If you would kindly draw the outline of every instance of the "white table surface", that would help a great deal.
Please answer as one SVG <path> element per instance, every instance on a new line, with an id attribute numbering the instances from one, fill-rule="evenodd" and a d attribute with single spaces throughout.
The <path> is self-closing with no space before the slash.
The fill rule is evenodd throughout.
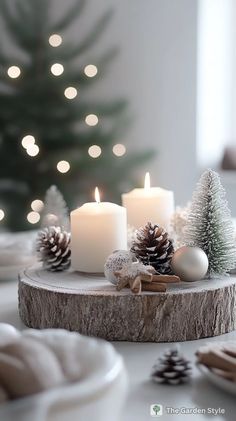
<path id="1" fill-rule="evenodd" d="M 155 403 L 162 404 L 165 412 L 165 407 L 182 408 L 180 407 L 197 408 L 221 408 L 225 409 L 225 415 L 175 415 L 165 414 L 158 419 L 165 421 L 168 420 L 187 420 L 206 421 L 211 419 L 217 421 L 236 421 L 236 397 L 229 395 L 212 385 L 206 380 L 202 376 L 194 366 L 191 384 L 178 386 L 158 385 L 152 383 L 149 378 L 150 373 L 152 366 L 156 359 L 170 344 L 139 343 L 117 342 L 114 345 L 124 358 L 125 363 L 129 374 L 130 382 L 130 391 L 124 411 L 123 417 L 121 421 L 149 421 L 153 419 L 150 415 L 150 405 Z M 17 282 L 10 282 L 8 283 L 0 283 L 0 322 L 10 323 L 21 330 L 24 327 L 19 318 L 17 304 Z M 204 343 L 222 340 L 228 341 L 232 340 L 236 340 L 236 331 L 214 338 L 181 343 L 181 346 L 183 354 L 194 363 L 195 359 L 194 354 L 197 348 Z M 108 417 L 105 421 L 109 421 L 109 413 Z"/>

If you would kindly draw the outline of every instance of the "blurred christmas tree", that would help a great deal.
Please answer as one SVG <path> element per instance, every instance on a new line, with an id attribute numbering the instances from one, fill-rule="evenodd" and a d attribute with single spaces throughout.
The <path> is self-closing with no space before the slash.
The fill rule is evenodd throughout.
<path id="1" fill-rule="evenodd" d="M 88 87 L 103 75 L 109 63 L 116 53 L 113 48 L 101 57 L 94 57 L 92 63 L 88 59 L 90 49 L 98 40 L 111 16 L 110 12 L 100 18 L 86 37 L 77 41 L 75 45 L 71 45 L 64 34 L 76 18 L 82 18 L 85 0 L 75 0 L 74 4 L 59 21 L 55 22 L 51 18 L 51 0 L 0 0 L 0 15 L 4 23 L 8 41 L 14 48 L 1 48 L 0 55 L 1 70 L 0 79 L 0 209 L 1 225 L 15 230 L 31 228 L 33 223 L 37 223 L 39 218 L 38 211 L 47 188 L 55 183 L 62 192 L 70 207 L 76 206 L 86 200 L 91 200 L 91 193 L 95 185 L 99 185 L 105 199 L 119 201 L 123 182 L 128 181 L 134 183 L 134 169 L 150 157 L 152 152 L 126 154 L 125 146 L 120 143 L 127 125 L 127 105 L 125 101 L 101 102 L 87 100 Z"/>

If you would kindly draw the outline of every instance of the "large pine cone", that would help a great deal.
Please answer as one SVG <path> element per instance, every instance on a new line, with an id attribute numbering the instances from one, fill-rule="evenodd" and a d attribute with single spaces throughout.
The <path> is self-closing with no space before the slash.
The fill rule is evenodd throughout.
<path id="1" fill-rule="evenodd" d="M 43 266 L 46 270 L 55 271 L 61 271 L 65 270 L 69 268 L 71 262 L 70 258 L 71 254 L 70 245 L 70 233 L 62 230 L 61 227 L 52 226 L 46 228 L 39 232 L 36 244 L 36 248 L 39 260 L 43 262 Z"/>
<path id="2" fill-rule="evenodd" d="M 165 229 L 157 225 L 153 225 L 152 223 L 148 222 L 145 226 L 139 229 L 136 234 L 136 240 L 134 240 L 131 250 L 142 263 L 146 265 L 150 265 L 154 267 L 157 272 L 161 274 L 167 274 L 171 272 L 171 268 L 170 263 L 174 253 L 174 249 L 172 241 L 169 237 Z"/>
<path id="3" fill-rule="evenodd" d="M 151 376 L 152 380 L 157 383 L 176 385 L 189 381 L 191 374 L 191 363 L 179 354 L 178 349 L 173 350 L 169 350 L 164 353 L 163 357 L 159 358 L 158 362 L 154 365 Z"/>

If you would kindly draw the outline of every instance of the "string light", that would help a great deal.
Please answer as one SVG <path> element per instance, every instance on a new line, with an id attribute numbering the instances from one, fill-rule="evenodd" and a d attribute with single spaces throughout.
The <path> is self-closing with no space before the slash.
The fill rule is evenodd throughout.
<path id="1" fill-rule="evenodd" d="M 44 206 L 44 205 L 43 201 L 39 199 L 36 199 L 32 201 L 31 206 L 32 210 L 36 212 L 41 212 Z"/>
<path id="2" fill-rule="evenodd" d="M 28 222 L 32 224 L 35 224 L 39 222 L 40 218 L 40 214 L 38 212 L 32 211 L 28 213 L 27 218 Z"/>
<path id="3" fill-rule="evenodd" d="M 72 87 L 67 87 L 64 92 L 65 97 L 68 99 L 74 99 L 77 95 L 78 93 L 76 88 Z"/>
<path id="4" fill-rule="evenodd" d="M 51 73 L 55 76 L 59 76 L 64 72 L 64 68 L 62 64 L 58 63 L 56 63 L 52 65 L 51 68 Z"/>
<path id="5" fill-rule="evenodd" d="M 67 173 L 70 169 L 70 165 L 68 161 L 62 160 L 63 161 L 59 161 L 57 164 L 57 170 L 62 173 Z"/>
<path id="6" fill-rule="evenodd" d="M 85 65 L 84 72 L 87 77 L 92 77 L 96 76 L 96 75 L 98 71 L 97 67 L 94 65 L 92 64 L 90 64 L 86 66 Z"/>
<path id="7" fill-rule="evenodd" d="M 30 135 L 27 135 L 23 137 L 21 142 L 23 147 L 26 149 L 30 147 L 34 144 L 35 144 L 35 140 L 34 136 Z"/>
<path id="8" fill-rule="evenodd" d="M 97 115 L 93 114 L 90 114 L 86 116 L 85 120 L 86 124 L 90 126 L 94 126 L 97 125 L 98 121 L 98 119 Z"/>
<path id="9" fill-rule="evenodd" d="M 0 210 L 0 221 L 2 221 L 4 219 L 5 215 L 4 211 L 1 209 Z"/>
<path id="10" fill-rule="evenodd" d="M 100 146 L 96 145 L 93 145 L 89 147 L 88 152 L 89 156 L 93 158 L 97 158 L 101 155 L 102 151 Z"/>
<path id="11" fill-rule="evenodd" d="M 9 77 L 15 79 L 13 78 L 18 78 L 20 76 L 21 72 L 20 68 L 17 66 L 12 66 L 8 68 L 7 72 Z"/>
<path id="12" fill-rule="evenodd" d="M 34 144 L 33 144 L 29 146 L 28 146 L 26 150 L 26 151 L 29 156 L 36 157 L 34 156 L 38 155 L 39 151 L 39 149 L 38 145 Z"/>
<path id="13" fill-rule="evenodd" d="M 62 43 L 62 37 L 58 34 L 52 34 L 49 38 L 49 44 L 53 47 L 57 47 L 61 45 Z"/>
<path id="14" fill-rule="evenodd" d="M 121 144 L 117 144 L 113 146 L 113 151 L 114 155 L 118 157 L 123 157 L 121 156 L 125 155 L 126 151 L 126 149 L 125 145 Z"/>

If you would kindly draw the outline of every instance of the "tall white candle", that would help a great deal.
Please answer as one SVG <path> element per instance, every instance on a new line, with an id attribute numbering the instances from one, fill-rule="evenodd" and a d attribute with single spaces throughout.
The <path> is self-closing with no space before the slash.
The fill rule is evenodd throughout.
<path id="1" fill-rule="evenodd" d="M 98 189 L 96 187 L 95 194 L 96 202 L 86 203 L 79 208 L 71 212 L 71 260 L 73 269 L 79 271 L 91 273 L 102 273 L 104 269 L 104 264 L 108 255 L 117 249 L 127 249 L 127 217 L 125 208 L 109 202 L 100 202 Z"/>
<path id="2" fill-rule="evenodd" d="M 171 217 L 174 211 L 174 196 L 173 191 L 169 191 L 158 187 L 150 187 L 150 174 L 146 172 L 144 188 L 137 188 L 128 193 L 122 195 L 122 204 L 126 207 L 127 211 L 128 224 L 136 228 L 139 228 L 149 222 L 156 223 L 168 230 Z"/>

